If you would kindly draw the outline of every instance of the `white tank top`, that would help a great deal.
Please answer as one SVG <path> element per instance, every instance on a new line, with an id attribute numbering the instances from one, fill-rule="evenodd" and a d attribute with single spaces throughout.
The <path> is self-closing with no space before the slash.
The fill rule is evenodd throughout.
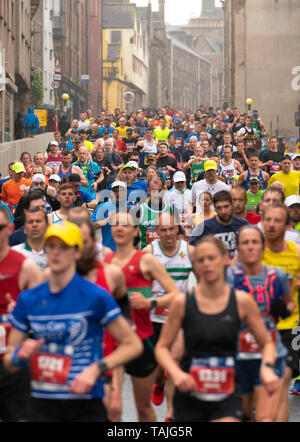
<path id="1" fill-rule="evenodd" d="M 220 163 L 222 174 L 224 176 L 227 178 L 233 178 L 231 177 L 238 174 L 238 170 L 235 167 L 235 161 L 236 160 L 232 159 L 231 163 L 227 165 L 224 165 L 222 161 Z"/>
<path id="2" fill-rule="evenodd" d="M 188 290 L 188 284 L 189 276 L 192 271 L 192 264 L 188 248 L 188 244 L 185 240 L 180 240 L 178 249 L 175 255 L 171 256 L 168 256 L 162 251 L 159 240 L 156 240 L 151 243 L 152 253 L 163 265 L 175 283 L 180 292 L 186 293 Z M 168 312 L 168 307 L 163 307 L 152 310 L 150 316 L 151 321 L 155 322 L 164 323 Z M 153 281 L 152 293 L 153 297 L 158 297 L 162 296 L 166 293 L 157 281 Z"/>

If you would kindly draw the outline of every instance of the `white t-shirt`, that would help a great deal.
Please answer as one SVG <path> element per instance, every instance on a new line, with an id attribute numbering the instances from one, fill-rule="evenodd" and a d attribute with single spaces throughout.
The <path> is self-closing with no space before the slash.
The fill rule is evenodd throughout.
<path id="1" fill-rule="evenodd" d="M 179 191 L 174 188 L 173 189 L 165 193 L 164 198 L 164 203 L 176 209 L 181 216 L 182 214 L 181 221 L 182 222 L 184 222 L 189 204 L 191 205 L 192 201 L 192 191 L 186 188 L 184 192 Z"/>
<path id="2" fill-rule="evenodd" d="M 196 213 L 201 212 L 201 205 L 199 199 L 200 199 L 200 195 L 205 192 L 209 192 L 212 196 L 213 197 L 215 193 L 216 193 L 223 190 L 230 192 L 230 187 L 222 181 L 218 180 L 215 184 L 211 184 L 206 181 L 206 179 L 204 179 L 193 184 L 192 189 L 192 200 L 193 204 L 196 204 Z"/>

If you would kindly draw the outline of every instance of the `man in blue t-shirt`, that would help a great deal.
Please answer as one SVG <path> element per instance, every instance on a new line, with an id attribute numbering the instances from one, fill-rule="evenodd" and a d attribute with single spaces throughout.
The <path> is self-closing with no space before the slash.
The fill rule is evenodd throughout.
<path id="1" fill-rule="evenodd" d="M 140 340 L 121 315 L 121 311 L 113 297 L 103 289 L 79 276 L 76 270 L 76 262 L 81 256 L 83 240 L 80 228 L 71 222 L 50 225 L 45 236 L 45 246 L 50 272 L 48 281 L 32 289 L 24 291 L 18 298 L 16 306 L 9 319 L 12 326 L 7 352 L 4 358 L 5 368 L 12 373 L 31 363 L 31 390 L 30 415 L 33 421 L 43 422 L 106 421 L 106 414 L 102 399 L 104 395 L 103 378 L 104 373 L 126 363 L 140 355 L 142 348 Z M 105 327 L 119 343 L 118 349 L 103 359 L 103 335 Z M 29 332 L 33 338 L 28 338 Z"/>
<path id="2" fill-rule="evenodd" d="M 237 242 L 237 234 L 239 229 L 243 226 L 249 224 L 246 220 L 234 216 L 234 211 L 232 198 L 229 192 L 224 190 L 216 193 L 213 198 L 214 207 L 217 214 L 216 216 L 201 223 L 193 230 L 190 242 L 191 245 L 195 245 L 199 239 L 207 235 L 213 235 L 222 241 L 228 251 L 230 259 L 233 259 L 235 254 Z"/>

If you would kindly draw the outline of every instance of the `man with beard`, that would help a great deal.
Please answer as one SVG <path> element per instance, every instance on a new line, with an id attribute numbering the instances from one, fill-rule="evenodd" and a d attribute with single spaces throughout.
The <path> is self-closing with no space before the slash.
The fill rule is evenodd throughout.
<path id="1" fill-rule="evenodd" d="M 231 259 L 233 259 L 235 253 L 237 236 L 238 230 L 244 225 L 249 224 L 245 219 L 235 217 L 232 198 L 229 192 L 225 191 L 219 191 L 213 197 L 213 202 L 217 215 L 213 218 L 206 220 L 197 226 L 192 233 L 190 244 L 194 245 L 198 240 L 207 235 L 212 234 L 223 242 Z"/>

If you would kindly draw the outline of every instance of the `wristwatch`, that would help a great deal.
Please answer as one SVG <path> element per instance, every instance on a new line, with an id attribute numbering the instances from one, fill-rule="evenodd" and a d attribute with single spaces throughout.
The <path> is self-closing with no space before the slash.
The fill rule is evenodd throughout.
<path id="1" fill-rule="evenodd" d="M 262 366 L 265 366 L 271 368 L 273 371 L 275 368 L 275 364 L 272 364 L 268 362 L 262 362 Z"/>
<path id="2" fill-rule="evenodd" d="M 98 366 L 98 367 L 101 373 L 99 374 L 103 375 L 109 370 L 107 364 L 102 360 L 101 360 L 97 362 Z"/>
<path id="3" fill-rule="evenodd" d="M 158 304 L 156 299 L 152 299 L 151 302 L 150 306 L 150 310 L 155 310 L 153 309 L 157 308 L 157 306 Z"/>

